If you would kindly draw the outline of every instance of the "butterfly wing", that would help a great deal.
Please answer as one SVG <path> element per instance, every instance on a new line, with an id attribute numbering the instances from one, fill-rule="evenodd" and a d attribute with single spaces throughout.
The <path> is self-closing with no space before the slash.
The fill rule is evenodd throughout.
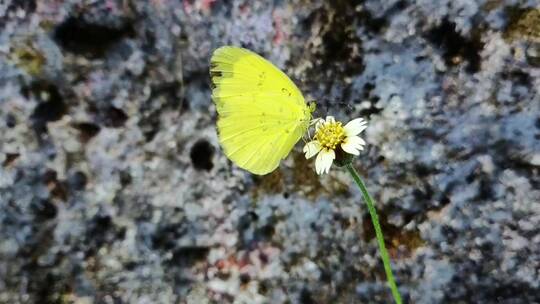
<path id="1" fill-rule="evenodd" d="M 217 109 L 218 115 L 217 125 L 220 142 L 227 157 L 240 167 L 256 174 L 265 174 L 273 171 L 288 154 L 307 129 L 311 117 L 311 113 L 305 102 L 301 93 L 291 80 L 281 71 L 262 57 L 246 49 L 235 47 L 226 46 L 215 50 L 211 60 L 211 76 L 214 87 L 212 97 Z"/>

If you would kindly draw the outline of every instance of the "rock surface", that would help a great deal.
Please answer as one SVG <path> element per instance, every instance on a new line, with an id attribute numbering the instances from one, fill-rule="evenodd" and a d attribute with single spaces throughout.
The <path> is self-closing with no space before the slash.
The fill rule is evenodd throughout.
<path id="1" fill-rule="evenodd" d="M 383 1 L 348 1 L 76 0 L 8 0 L 0 2 L 0 303 L 392 303 L 367 210 L 346 172 L 334 167 L 329 176 L 316 177 L 313 163 L 304 159 L 299 145 L 276 172 L 260 178 L 233 166 L 220 151 L 215 129 L 215 110 L 210 98 L 208 67 L 211 50 L 226 44 L 245 46 L 267 57 L 294 79 L 309 100 L 317 100 L 320 116 L 331 114 L 344 121 L 361 115 L 370 121 L 365 136 L 369 148 L 355 162 L 377 202 L 400 290 L 407 303 L 540 303 L 540 6 L 535 0 Z"/>

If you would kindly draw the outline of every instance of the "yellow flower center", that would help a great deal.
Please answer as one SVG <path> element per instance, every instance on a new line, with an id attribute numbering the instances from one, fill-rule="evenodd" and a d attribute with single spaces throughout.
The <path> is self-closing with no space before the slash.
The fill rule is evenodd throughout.
<path id="1" fill-rule="evenodd" d="M 323 148 L 335 150 L 336 146 L 342 143 L 346 137 L 344 129 L 341 122 L 331 122 L 329 123 L 325 123 L 321 126 L 319 128 L 316 132 L 314 138 L 316 140 L 320 143 Z"/>

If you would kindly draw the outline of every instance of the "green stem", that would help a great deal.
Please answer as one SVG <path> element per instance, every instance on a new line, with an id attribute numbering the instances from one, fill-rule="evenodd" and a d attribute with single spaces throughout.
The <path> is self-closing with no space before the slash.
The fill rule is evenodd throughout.
<path id="1" fill-rule="evenodd" d="M 373 200 L 368 192 L 366 187 L 362 180 L 356 171 L 350 163 L 346 165 L 347 169 L 358 186 L 362 193 L 365 202 L 366 202 L 371 218 L 375 231 L 381 256 L 389 285 L 391 289 L 392 294 L 396 303 L 401 304 L 402 300 L 393 275 L 392 272 L 389 256 L 385 246 L 383 235 L 380 225 L 378 217 L 374 204 Z"/>

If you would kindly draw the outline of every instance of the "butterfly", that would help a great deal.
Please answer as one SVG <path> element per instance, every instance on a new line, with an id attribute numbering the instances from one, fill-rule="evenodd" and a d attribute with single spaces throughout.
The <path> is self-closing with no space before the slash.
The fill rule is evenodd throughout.
<path id="1" fill-rule="evenodd" d="M 243 48 L 231 46 L 224 46 L 215 50 L 211 58 L 210 67 L 210 74 L 212 82 L 212 98 L 218 114 L 217 127 L 219 140 L 224 152 L 229 159 L 238 166 L 254 174 L 263 175 L 273 171 L 279 166 L 280 161 L 286 157 L 298 141 L 306 132 L 310 124 L 312 113 L 315 109 L 314 104 L 307 104 L 301 92 L 288 76 L 270 62 L 254 52 Z"/>

